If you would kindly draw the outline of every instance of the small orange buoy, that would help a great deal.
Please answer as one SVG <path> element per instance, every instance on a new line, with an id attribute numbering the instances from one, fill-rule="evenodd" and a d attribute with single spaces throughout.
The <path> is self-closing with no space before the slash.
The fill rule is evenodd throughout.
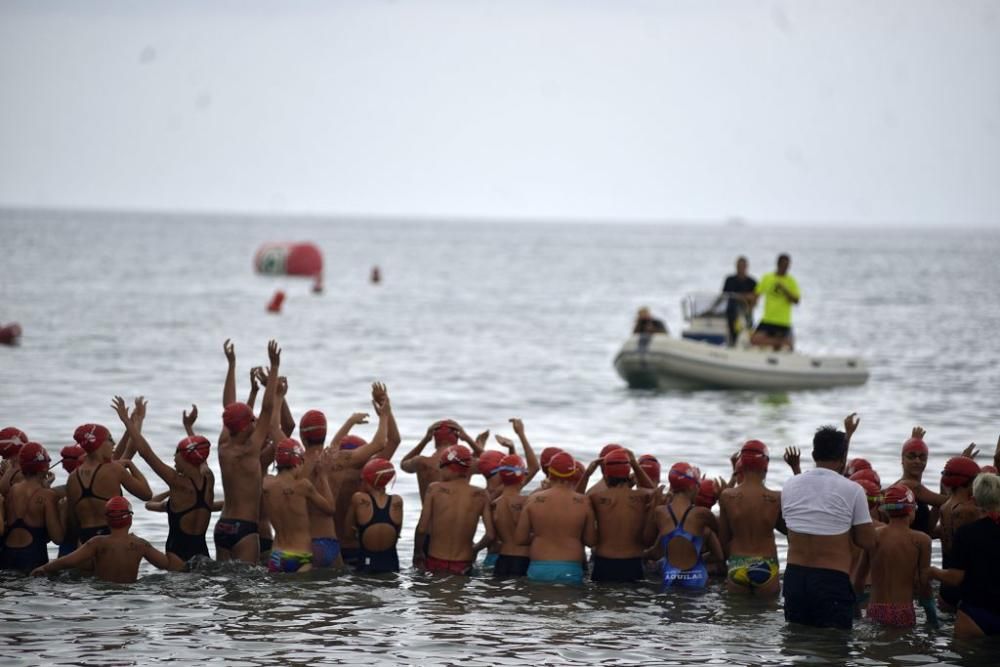
<path id="1" fill-rule="evenodd" d="M 267 311 L 273 313 L 280 313 L 285 294 L 282 290 L 277 290 L 271 300 L 267 307 Z"/>
<path id="2" fill-rule="evenodd" d="M 0 344 L 11 345 L 16 345 L 19 341 L 22 331 L 21 327 L 16 323 L 12 323 L 5 326 L 0 327 Z"/>
<path id="3" fill-rule="evenodd" d="M 378 266 L 374 266 L 371 270 L 370 278 L 370 282 L 374 284 L 379 284 L 381 280 L 380 270 Z"/>

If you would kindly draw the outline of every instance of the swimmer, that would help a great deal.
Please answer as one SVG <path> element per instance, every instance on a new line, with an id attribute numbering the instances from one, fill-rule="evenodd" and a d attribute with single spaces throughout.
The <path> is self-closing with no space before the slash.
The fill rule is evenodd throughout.
<path id="1" fill-rule="evenodd" d="M 401 461 L 400 468 L 407 473 L 416 474 L 421 502 L 425 501 L 428 488 L 433 483 L 441 479 L 442 471 L 440 458 L 448 448 L 458 444 L 460 439 L 471 444 L 474 452 L 481 453 L 482 448 L 466 434 L 463 428 L 454 420 L 441 420 L 430 425 L 421 441 Z M 419 534 L 419 523 L 414 538 L 413 567 L 422 569 L 426 553 L 427 540 L 425 535 Z M 433 439 L 435 448 L 434 452 L 427 456 L 422 455 L 423 448 Z M 481 440 L 485 444 L 485 437 Z"/>
<path id="2" fill-rule="evenodd" d="M 503 486 L 500 496 L 494 501 L 493 514 L 499 547 L 496 561 L 493 567 L 493 576 L 498 579 L 526 576 L 530 562 L 530 548 L 519 544 L 515 541 L 518 522 L 527 498 L 521 492 L 529 479 L 528 475 L 529 471 L 524 460 L 516 454 L 511 454 L 502 458 L 497 469 L 497 475 Z"/>
<path id="3" fill-rule="evenodd" d="M 630 583 L 643 580 L 645 575 L 643 564 L 644 532 L 646 527 L 648 494 L 643 488 L 631 489 L 630 474 L 646 476 L 632 452 L 620 447 L 606 454 L 602 463 L 604 489 L 590 492 L 589 496 L 597 522 L 597 541 L 593 549 L 593 564 L 591 577 L 594 582 L 615 582 Z"/>
<path id="4" fill-rule="evenodd" d="M 348 528 L 355 534 L 361 551 L 358 566 L 358 571 L 371 573 L 399 572 L 397 545 L 402 526 L 403 514 L 403 500 L 401 496 L 389 494 L 386 489 L 395 477 L 395 468 L 389 460 L 376 457 L 369 460 L 361 470 L 362 485 L 360 490 L 354 494 L 347 516 Z"/>
<path id="5" fill-rule="evenodd" d="M 114 583 L 134 583 L 137 579 L 139 563 L 144 559 L 161 570 L 171 570 L 169 558 L 144 540 L 130 532 L 133 514 L 130 503 L 123 496 L 114 496 L 105 503 L 105 521 L 110 533 L 95 536 L 72 553 L 37 568 L 31 572 L 31 576 L 39 576 L 71 568 L 85 569 L 93 562 L 95 576 L 99 579 Z"/>
<path id="6" fill-rule="evenodd" d="M 129 416 L 123 398 L 115 396 L 113 405 L 138 453 L 152 469 L 168 486 L 170 495 L 164 503 L 169 529 L 165 550 L 171 564 L 171 569 L 180 570 L 184 564 L 197 556 L 210 558 L 205 536 L 211 517 L 214 501 L 214 476 L 206 462 L 210 452 L 210 441 L 201 435 L 189 436 L 181 440 L 175 449 L 174 467 L 170 467 L 159 458 Z"/>
<path id="7" fill-rule="evenodd" d="M 870 554 L 870 562 L 872 589 L 866 612 L 867 619 L 882 625 L 904 628 L 912 627 L 917 623 L 913 602 L 915 582 L 919 589 L 920 603 L 926 612 L 928 622 L 937 627 L 938 621 L 929 581 L 931 541 L 928 535 L 910 528 L 916 507 L 916 501 L 912 490 L 903 485 L 895 485 L 886 490 L 880 510 L 889 517 L 889 523 L 875 529 L 875 547 Z M 864 575 L 869 567 L 869 562 L 864 562 L 859 574 Z M 860 588 L 856 580 L 855 588 Z"/>
<path id="8" fill-rule="evenodd" d="M 939 537 L 941 542 L 942 569 L 952 568 L 952 545 L 955 533 L 963 526 L 976 521 L 982 517 L 982 512 L 976 504 L 972 494 L 972 486 L 980 469 L 973 459 L 963 456 L 948 459 L 942 474 L 941 487 L 949 492 L 948 498 L 940 509 Z M 942 583 L 939 594 L 944 606 L 954 609 L 960 602 L 960 589 Z"/>
<path id="9" fill-rule="evenodd" d="M 105 505 L 112 497 L 121 496 L 123 488 L 139 499 L 145 501 L 151 498 L 152 492 L 146 479 L 136 465 L 128 457 L 112 461 L 114 445 L 110 432 L 105 426 L 97 424 L 85 424 L 75 429 L 74 440 L 87 452 L 84 461 L 68 478 L 67 487 L 68 511 L 78 527 L 79 543 L 84 544 L 96 535 L 109 535 L 110 531 L 106 518 Z M 141 420 L 144 414 L 144 404 L 136 407 L 132 419 Z"/>
<path id="10" fill-rule="evenodd" d="M 301 469 L 305 460 L 305 448 L 296 440 L 288 438 L 278 444 L 275 454 L 277 474 L 265 476 L 262 485 L 262 498 L 275 531 L 274 543 L 268 565 L 269 571 L 288 573 L 309 571 L 312 567 L 313 549 L 308 508 L 309 504 L 332 517 L 334 510 L 333 502 L 319 492 L 310 480 L 311 472 L 309 468 Z"/>
<path id="11" fill-rule="evenodd" d="M 543 468 L 547 468 L 549 487 L 530 495 L 519 516 L 513 544 L 529 547 L 530 564 L 526 573 L 529 580 L 550 583 L 583 584 L 585 547 L 595 545 L 598 539 L 595 514 L 592 505 L 584 494 L 578 493 L 573 479 L 577 469 L 574 459 L 570 454 L 558 450 L 547 463 L 543 452 Z"/>
<path id="12" fill-rule="evenodd" d="M 227 379 L 224 399 L 232 398 L 223 411 L 224 426 L 219 438 L 218 456 L 225 500 L 221 516 L 216 523 L 213 535 L 216 549 L 216 558 L 221 561 L 238 560 L 257 565 L 260 555 L 259 528 L 262 500 L 262 476 L 261 461 L 262 449 L 271 427 L 273 411 L 281 409 L 274 397 L 277 392 L 281 351 L 274 339 L 268 342 L 269 369 L 259 419 L 255 417 L 251 408 L 245 403 L 235 402 L 235 389 L 230 397 L 228 378 L 234 374 L 235 354 L 232 344 L 227 340 L 224 346 L 230 369 Z"/>
<path id="13" fill-rule="evenodd" d="M 720 512 L 719 518 L 720 538 L 727 557 L 727 589 L 731 592 L 752 594 L 764 597 L 775 596 L 780 592 L 779 565 L 774 532 L 784 527 L 781 521 L 781 493 L 767 488 L 765 481 L 769 465 L 769 449 L 760 440 L 749 440 L 740 448 L 735 469 L 742 480 L 737 486 L 723 490 L 719 498 Z"/>
<path id="14" fill-rule="evenodd" d="M 594 492 L 602 491 L 607 488 L 603 474 L 601 479 L 596 482 L 592 487 L 588 489 L 589 479 L 599 466 L 603 471 L 603 462 L 606 456 L 615 450 L 622 449 L 622 445 L 615 443 L 608 443 L 601 449 L 597 458 L 588 465 L 585 469 L 583 480 L 578 483 L 577 491 L 589 495 Z"/>
<path id="15" fill-rule="evenodd" d="M 493 506 L 494 523 L 497 529 L 497 538 L 488 546 L 487 555 L 483 564 L 485 568 L 493 568 L 501 553 L 502 545 L 496 512 L 499 500 L 509 485 L 504 483 L 499 475 L 501 463 L 505 457 L 501 452 L 485 451 L 479 458 L 478 464 L 480 472 L 487 480 L 487 487 Z M 523 421 L 518 418 L 510 418 L 510 422 L 522 445 L 525 457 L 520 464 L 522 470 L 516 492 L 519 497 L 522 488 L 533 479 L 539 469 L 538 460 L 525 434 Z M 516 455 L 513 441 L 496 433 L 496 441 L 508 449 L 508 456 Z M 508 516 L 507 535 L 510 540 L 516 527 L 517 518 Z M 526 548 L 515 545 L 511 547 L 516 551 L 524 551 L 527 557 Z M 519 506 L 516 515 L 521 511 Z M 495 454 L 500 454 L 499 459 Z"/>
<path id="16" fill-rule="evenodd" d="M 663 587 L 705 588 L 709 576 L 701 557 L 702 547 L 711 534 L 718 534 L 718 521 L 710 510 L 695 505 L 694 501 L 700 486 L 701 475 L 698 469 L 686 463 L 673 464 L 668 475 L 668 481 L 672 498 L 664 506 L 654 501 L 655 510 L 650 514 L 646 536 L 653 535 L 653 545 L 646 550 L 646 557 L 652 559 L 663 558 L 661 571 Z M 725 557 L 721 550 L 713 556 L 720 561 L 724 561 Z"/>
<path id="17" fill-rule="evenodd" d="M 430 485 L 424 502 L 417 530 L 418 535 L 429 535 L 424 569 L 429 572 L 464 575 L 470 575 L 476 555 L 496 538 L 489 497 L 485 489 L 471 486 L 469 482 L 472 462 L 472 451 L 461 445 L 452 445 L 440 457 L 441 480 Z M 486 531 L 478 542 L 473 542 L 480 520 Z"/>
<path id="18" fill-rule="evenodd" d="M 938 509 L 948 498 L 942 494 L 936 493 L 927 488 L 922 482 L 922 476 L 927 464 L 929 452 L 928 447 L 923 439 L 926 431 L 919 426 L 915 426 L 912 430 L 910 438 L 903 444 L 901 455 L 903 475 L 895 484 L 902 484 L 913 490 L 917 503 L 915 516 L 912 528 L 930 535 L 937 522 L 938 516 Z"/>
<path id="19" fill-rule="evenodd" d="M 401 441 L 386 387 L 380 383 L 372 383 L 372 405 L 379 419 L 379 429 L 369 444 L 361 438 L 350 434 L 350 430 L 357 425 L 367 423 L 368 414 L 356 413 L 349 418 L 333 438 L 328 451 L 331 458 L 328 474 L 329 485 L 335 496 L 335 521 L 337 533 L 341 541 L 341 554 L 344 562 L 353 567 L 358 565 L 360 550 L 355 534 L 347 528 L 346 517 L 354 495 L 360 488 L 362 467 L 374 456 L 391 459 Z"/>
<path id="20" fill-rule="evenodd" d="M 74 514 L 69 511 L 69 504 L 67 494 L 67 484 L 52 487 L 59 500 L 58 505 L 60 516 L 60 521 L 64 528 L 63 538 L 59 545 L 58 556 L 60 557 L 72 552 L 77 546 L 79 539 L 77 521 Z M 60 450 L 61 459 L 59 463 L 68 474 L 72 474 L 83 462 L 87 456 L 84 449 L 78 445 L 69 445 Z"/>
<path id="21" fill-rule="evenodd" d="M 305 461 L 309 466 L 310 474 L 309 478 L 319 494 L 328 499 L 335 509 L 335 496 L 329 484 L 329 455 L 324 456 L 324 446 L 326 441 L 327 423 L 325 415 L 319 410 L 308 410 L 302 417 L 299 423 L 299 434 L 305 449 Z M 313 557 L 312 561 L 313 567 L 328 568 L 340 562 L 340 544 L 334 516 L 308 503 L 307 508 L 309 518 Z"/>
<path id="22" fill-rule="evenodd" d="M 13 485 L 6 497 L 5 531 L 3 535 L 3 546 L 0 550 L 0 569 L 21 571 L 26 574 L 48 562 L 47 544 L 50 540 L 58 544 L 63 540 L 64 527 L 61 521 L 55 493 L 47 487 L 46 480 L 49 470 L 50 459 L 45 449 L 38 443 L 29 442 L 18 448 L 19 468 L 23 476 L 22 480 Z"/>

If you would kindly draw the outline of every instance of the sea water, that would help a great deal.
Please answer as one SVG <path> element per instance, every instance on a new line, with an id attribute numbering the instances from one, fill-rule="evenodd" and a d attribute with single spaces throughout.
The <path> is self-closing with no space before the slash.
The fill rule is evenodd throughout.
<path id="1" fill-rule="evenodd" d="M 266 364 L 266 340 L 279 340 L 293 415 L 321 408 L 334 429 L 353 412 L 370 410 L 370 382 L 386 382 L 403 437 L 397 462 L 438 418 L 456 418 L 472 435 L 486 429 L 513 437 L 507 419 L 520 416 L 535 450 L 558 445 L 588 463 L 608 441 L 658 456 L 664 465 L 686 460 L 712 475 L 729 475 L 729 457 L 744 439 L 759 438 L 772 448 L 769 483 L 778 488 L 790 473 L 779 458 L 785 446 L 800 446 L 806 469 L 813 430 L 855 411 L 862 417 L 851 454 L 868 458 L 887 484 L 900 477 L 899 447 L 916 423 L 926 428 L 931 454 L 924 480 L 934 488 L 945 460 L 974 440 L 990 455 L 1000 431 L 1000 264 L 1000 234 L 996 230 L 693 225 L 593 225 L 8 211 L 0 212 L 4 259 L 0 283 L 0 324 L 16 320 L 25 329 L 20 347 L 0 347 L 0 426 L 17 425 L 56 455 L 81 422 L 103 422 L 121 436 L 110 398 L 143 395 L 150 401 L 144 433 L 166 461 L 182 436 L 181 411 L 199 405 L 198 430 L 214 439 L 221 427 L 224 339 L 236 343 L 239 396 L 247 395 L 249 367 Z M 884 630 L 859 621 L 851 633 L 786 626 L 779 601 L 730 596 L 717 581 L 704 592 L 659 591 L 656 585 L 562 587 L 425 575 L 409 568 L 413 531 L 420 509 L 415 478 L 401 472 L 392 490 L 406 501 L 399 575 L 375 577 L 320 572 L 277 577 L 255 567 L 209 564 L 191 573 L 162 573 L 144 565 L 135 586 L 105 584 L 70 573 L 38 580 L 0 572 L 2 664 L 146 664 L 169 661 L 229 664 L 807 664 L 997 664 L 997 644 L 955 642 L 947 615 L 942 629 Z M 677 333 L 682 325 L 678 302 L 688 292 L 718 290 L 739 254 L 748 256 L 752 276 L 772 270 L 779 252 L 788 252 L 803 295 L 794 322 L 798 348 L 811 353 L 852 353 L 868 359 L 872 379 L 862 387 L 780 393 L 743 391 L 657 392 L 628 390 L 611 366 L 640 306 L 648 305 Z M 312 241 L 325 255 L 325 292 L 314 295 L 309 280 L 258 276 L 252 271 L 253 252 L 266 241 Z M 166 516 L 146 512 L 137 501 L 134 531 L 162 548 L 167 533 Z M 280 316 L 264 312 L 276 289 L 288 293 Z M 156 492 L 166 486 L 141 462 Z M 384 280 L 375 286 L 367 278 L 377 264 Z M 370 438 L 375 424 L 356 429 Z"/>

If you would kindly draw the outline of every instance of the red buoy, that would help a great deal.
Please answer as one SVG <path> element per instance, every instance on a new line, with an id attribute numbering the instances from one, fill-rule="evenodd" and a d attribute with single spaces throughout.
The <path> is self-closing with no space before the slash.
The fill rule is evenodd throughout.
<path id="1" fill-rule="evenodd" d="M 370 282 L 374 284 L 379 284 L 381 280 L 380 270 L 378 266 L 374 266 L 371 270 L 370 278 Z"/>
<path id="2" fill-rule="evenodd" d="M 281 290 L 277 290 L 271 300 L 267 307 L 267 311 L 273 313 L 280 313 L 283 302 L 285 298 L 285 293 Z"/>
<path id="3" fill-rule="evenodd" d="M 255 268 L 259 273 L 271 275 L 316 276 L 322 274 L 323 262 L 322 255 L 318 247 L 311 243 L 266 243 L 256 253 L 254 261 Z"/>
<path id="4" fill-rule="evenodd" d="M 16 345 L 19 341 L 22 331 L 21 327 L 16 323 L 11 323 L 0 328 L 0 344 L 11 345 Z"/>

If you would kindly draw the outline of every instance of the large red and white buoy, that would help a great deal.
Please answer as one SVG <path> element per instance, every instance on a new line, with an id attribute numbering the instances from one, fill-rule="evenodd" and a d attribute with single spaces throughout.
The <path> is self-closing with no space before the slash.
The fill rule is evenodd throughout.
<path id="1" fill-rule="evenodd" d="M 286 242 L 282 243 L 267 243 L 260 247 L 255 256 L 254 265 L 257 272 L 267 275 L 318 276 L 322 274 L 323 264 L 322 254 L 317 246 L 311 243 L 299 243 Z"/>

